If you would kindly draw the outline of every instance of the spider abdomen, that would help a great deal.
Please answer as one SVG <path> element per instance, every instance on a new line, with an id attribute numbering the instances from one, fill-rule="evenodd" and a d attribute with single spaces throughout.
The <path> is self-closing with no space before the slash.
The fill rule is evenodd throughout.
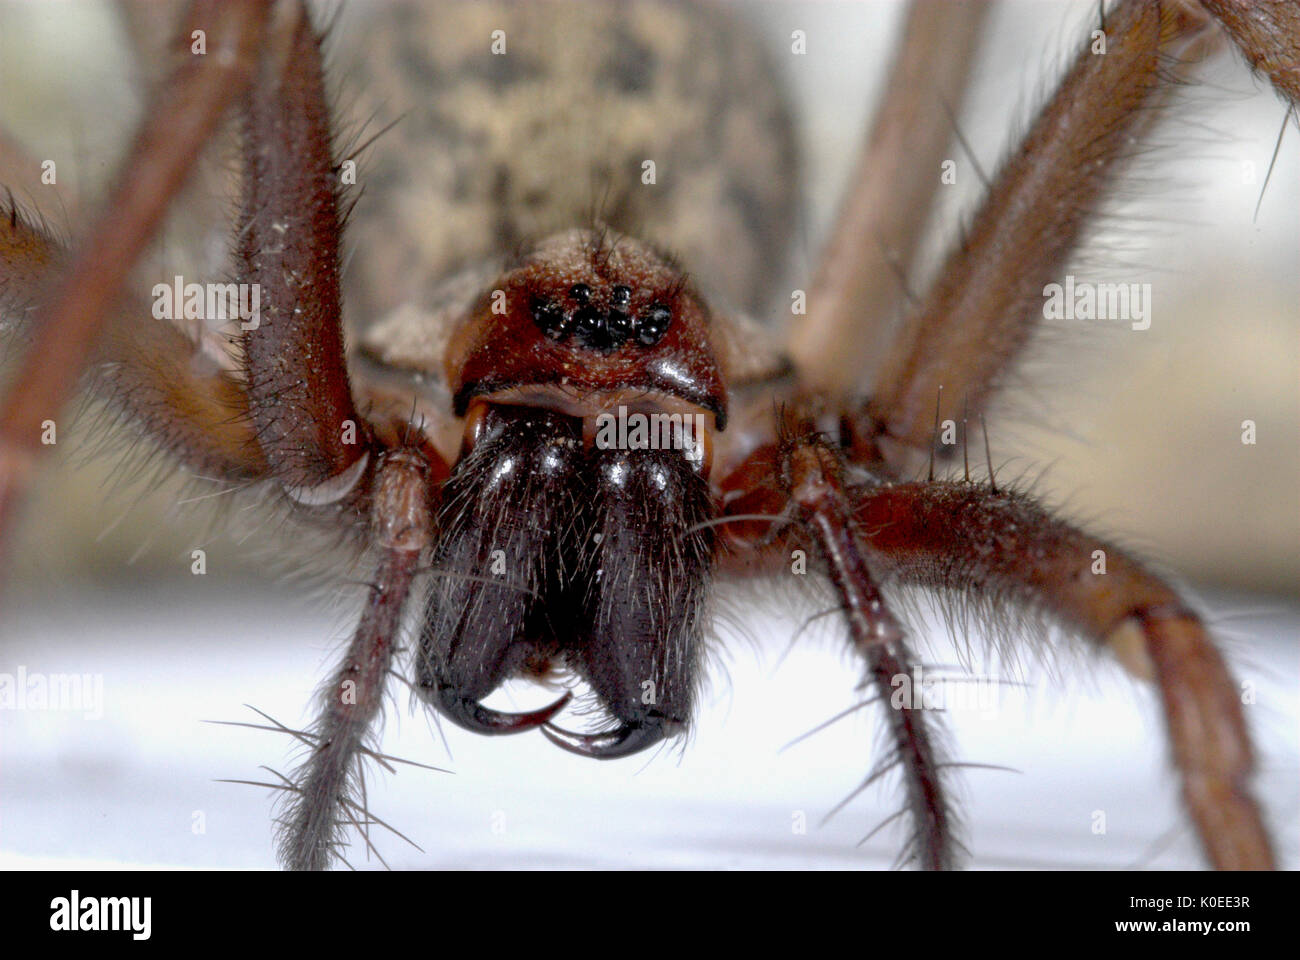
<path id="1" fill-rule="evenodd" d="M 554 231 L 601 222 L 675 251 L 686 268 L 739 308 L 755 310 L 767 302 L 778 279 L 797 202 L 795 126 L 773 65 L 745 20 L 724 8 L 655 1 L 637 4 L 441 2 L 432 10 L 406 10 L 367 24 L 365 49 L 350 66 L 356 102 L 352 117 L 379 126 L 401 118 L 366 155 L 363 167 L 366 195 L 350 219 L 350 239 L 369 255 L 354 259 L 347 300 L 363 324 L 376 321 L 406 302 L 429 307 L 437 285 L 456 272 L 504 257 Z"/>

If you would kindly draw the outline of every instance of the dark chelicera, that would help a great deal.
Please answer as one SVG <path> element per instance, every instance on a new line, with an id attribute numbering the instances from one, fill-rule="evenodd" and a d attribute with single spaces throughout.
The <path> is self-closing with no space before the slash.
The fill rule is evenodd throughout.
<path id="1" fill-rule="evenodd" d="M 535 296 L 531 303 L 531 310 L 534 321 L 547 337 L 558 342 L 564 341 L 572 334 L 580 346 L 604 352 L 616 350 L 631 339 L 646 347 L 654 346 L 662 339 L 671 324 L 672 311 L 666 304 L 656 301 L 640 311 L 632 309 L 632 289 L 624 284 L 612 285 L 606 297 L 599 297 L 587 283 L 577 283 L 570 288 L 566 303 Z"/>
<path id="2" fill-rule="evenodd" d="M 433 568 L 443 572 L 431 583 L 417 654 L 417 692 L 456 724 L 482 734 L 509 734 L 544 725 L 566 702 L 567 695 L 541 710 L 522 714 L 501 713 L 481 703 L 507 679 L 564 665 L 586 680 L 616 724 L 597 733 L 573 733 L 550 725 L 543 733 L 560 746 L 587 756 L 613 758 L 629 755 L 682 731 L 689 722 L 705 624 L 707 595 L 714 561 L 716 511 L 707 480 L 679 451 L 584 448 L 582 420 L 542 408 L 489 404 L 474 446 L 457 462 L 443 488 Z"/>

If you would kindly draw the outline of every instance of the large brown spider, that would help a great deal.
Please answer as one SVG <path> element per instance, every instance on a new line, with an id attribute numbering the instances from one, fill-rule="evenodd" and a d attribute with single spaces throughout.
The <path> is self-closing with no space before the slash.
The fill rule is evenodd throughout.
<path id="1" fill-rule="evenodd" d="M 527 16 L 456 67 L 489 107 L 563 48 L 596 95 L 580 117 L 600 132 L 645 121 L 606 91 L 642 94 L 661 70 L 680 79 L 674 137 L 628 143 L 628 165 L 587 129 L 559 133 L 575 151 L 566 181 L 570 223 L 553 223 L 535 185 L 491 160 L 519 141 L 469 136 L 436 110 L 406 122 L 429 141 L 430 177 L 496 206 L 481 238 L 448 211 L 442 261 L 464 260 L 450 278 L 423 274 L 420 248 L 399 249 L 386 234 L 434 232 L 416 195 L 399 193 L 377 142 L 371 175 L 386 188 L 357 224 L 359 310 L 366 329 L 345 367 L 340 306 L 340 208 L 359 153 L 335 148 L 313 27 L 295 3 L 197 3 L 183 32 L 174 82 L 162 89 L 103 221 L 50 294 L 42 286 L 61 254 L 48 231 L 10 206 L 0 232 L 0 306 L 35 342 L 0 421 L 0 507 L 9 515 L 46 421 L 94 347 L 90 384 L 197 475 L 225 485 L 270 487 L 306 527 L 338 531 L 346 549 L 363 549 L 372 585 L 360 627 L 323 705 L 306 763 L 287 783 L 280 855 L 290 867 L 326 867 L 349 827 L 369 820 L 356 781 L 407 609 L 417 611 L 412 680 L 423 698 L 456 724 L 490 735 L 537 729 L 556 744 L 585 756 L 622 757 L 685 732 L 694 708 L 713 576 L 772 577 L 819 567 L 833 585 L 870 692 L 889 703 L 916 659 L 881 589 L 912 585 L 973 595 L 979 608 L 1027 607 L 1078 632 L 1160 687 L 1185 800 L 1210 862 L 1219 867 L 1270 867 L 1269 841 L 1248 787 L 1251 753 L 1234 685 L 1196 616 L 1174 591 L 1119 550 L 1064 523 L 997 481 L 935 480 L 924 456 L 969 456 L 964 436 L 1043 315 L 1045 296 L 1153 113 L 1215 30 L 1192 7 L 1123 1 L 1107 13 L 1019 151 L 995 179 L 986 203 L 930 293 L 908 308 L 863 399 L 861 360 L 903 297 L 895 272 L 910 262 L 952 131 L 942 103 L 959 95 L 980 12 L 927 3 L 916 5 L 855 186 L 817 277 L 797 293 L 790 363 L 741 312 L 767 303 L 791 206 L 781 103 L 720 17 L 645 5 L 633 13 Z M 139 251 L 217 122 L 244 90 L 245 175 L 235 274 L 260 290 L 260 317 L 247 317 L 237 367 L 137 306 L 119 320 L 114 304 Z M 901 769 L 913 856 L 922 867 L 951 866 L 958 853 L 929 709 L 906 705 L 884 710 L 890 738 L 880 770 Z M 608 723 L 577 733 L 556 718 L 568 695 L 543 709 L 508 715 L 481 702 L 511 675 L 551 680 L 562 670 L 586 682 Z M 1300 27 L 1280 4 L 1249 31 L 1227 10 L 1230 33 L 1295 104 Z M 392 60 L 403 65 L 490 14 L 450 12 L 429 35 L 406 23 Z M 722 119 L 750 126 L 733 179 L 714 183 Z M 741 105 L 709 88 L 700 50 L 752 81 Z M 686 24 L 701 34 L 667 63 L 649 37 Z M 662 433 L 665 449 L 640 449 L 634 438 L 646 423 Z M 710 231 L 685 236 L 668 225 L 690 212 Z M 651 241 L 670 236 L 693 280 Z M 439 168 L 438 143 L 476 150 Z M 509 254 L 504 265 L 481 263 L 486 242 Z M 194 29 L 207 36 L 207 54 L 190 55 Z M 385 90 L 378 56 L 368 88 Z M 612 48 L 613 60 L 572 53 Z M 427 60 L 430 87 L 447 82 Z"/>

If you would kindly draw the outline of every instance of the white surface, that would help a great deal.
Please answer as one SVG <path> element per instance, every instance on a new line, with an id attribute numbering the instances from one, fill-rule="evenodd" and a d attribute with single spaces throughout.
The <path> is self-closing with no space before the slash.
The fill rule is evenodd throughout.
<path id="1" fill-rule="evenodd" d="M 370 778 L 370 809 L 423 846 L 422 854 L 392 836 L 377 835 L 378 850 L 395 867 L 531 866 L 888 867 L 902 836 L 889 826 L 860 849 L 854 845 L 899 803 L 894 782 L 866 792 L 823 827 L 818 822 L 870 769 L 878 706 L 866 709 L 782 753 L 782 746 L 852 703 L 855 674 L 830 628 L 810 637 L 774 670 L 793 624 L 775 624 L 758 657 L 738 643 L 686 750 L 601 763 L 566 755 L 535 734 L 489 740 L 445 725 L 451 760 L 423 710 L 408 711 L 404 688 L 389 716 L 383 747 L 391 755 L 454 769 L 452 776 L 410 768 Z M 258 765 L 287 769 L 290 747 L 283 735 L 205 724 L 204 720 L 258 720 L 243 704 L 252 704 L 290 725 L 302 724 L 308 699 L 333 656 L 343 617 L 316 612 L 285 594 L 257 593 L 214 604 L 210 589 L 88 596 L 52 612 L 13 611 L 1 638 L 0 672 L 99 673 L 104 677 L 105 707 L 101 720 L 70 712 L 0 710 L 0 867 L 124 866 L 273 867 L 269 797 L 264 789 L 214 782 L 216 778 L 266 779 Z M 1176 807 L 1153 698 L 1113 670 L 1088 668 L 1060 684 L 999 688 L 995 710 L 949 712 L 952 758 L 1024 771 L 966 770 L 954 781 L 975 868 L 1198 866 L 1190 829 Z M 1258 702 L 1248 711 L 1265 755 L 1259 789 L 1278 828 L 1281 853 L 1295 867 L 1297 788 L 1297 610 L 1232 618 L 1231 628 L 1254 639 L 1235 643 L 1241 677 L 1258 683 Z M 1091 832 L 1096 810 L 1106 813 L 1106 834 Z M 800 811 L 807 817 L 805 835 L 791 828 Z M 195 811 L 201 811 L 206 831 L 193 833 Z"/>

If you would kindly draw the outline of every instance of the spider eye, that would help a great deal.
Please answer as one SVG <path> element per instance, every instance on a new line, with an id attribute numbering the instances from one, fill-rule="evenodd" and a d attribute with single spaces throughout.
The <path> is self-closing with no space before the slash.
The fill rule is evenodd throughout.
<path id="1" fill-rule="evenodd" d="M 574 313 L 574 319 L 578 341 L 584 346 L 599 350 L 608 350 L 621 345 L 622 340 L 615 340 L 611 335 L 607 316 L 592 305 L 582 307 Z"/>
<path id="2" fill-rule="evenodd" d="M 535 323 L 549 338 L 556 340 L 561 340 L 569 334 L 572 324 L 571 318 L 566 318 L 562 309 L 556 303 L 538 298 L 534 298 L 531 305 L 532 316 Z"/>
<path id="3" fill-rule="evenodd" d="M 608 321 L 611 337 L 620 344 L 635 334 L 637 325 L 636 321 L 630 316 L 628 311 L 631 301 L 631 290 L 627 285 L 619 284 L 612 287 L 610 293 L 610 308 L 608 316 Z"/>
<path id="4" fill-rule="evenodd" d="M 572 286 L 569 292 L 572 299 L 579 305 L 584 306 L 588 304 L 590 300 L 591 292 L 590 286 L 584 283 L 580 283 Z"/>
<path id="5" fill-rule="evenodd" d="M 635 328 L 634 320 L 624 311 L 612 308 L 607 316 L 610 338 L 620 345 L 633 335 Z"/>
<path id="6" fill-rule="evenodd" d="M 643 345 L 652 346 L 658 343 L 667 331 L 672 319 L 671 309 L 664 304 L 655 302 L 640 317 L 637 332 L 638 341 Z"/>

